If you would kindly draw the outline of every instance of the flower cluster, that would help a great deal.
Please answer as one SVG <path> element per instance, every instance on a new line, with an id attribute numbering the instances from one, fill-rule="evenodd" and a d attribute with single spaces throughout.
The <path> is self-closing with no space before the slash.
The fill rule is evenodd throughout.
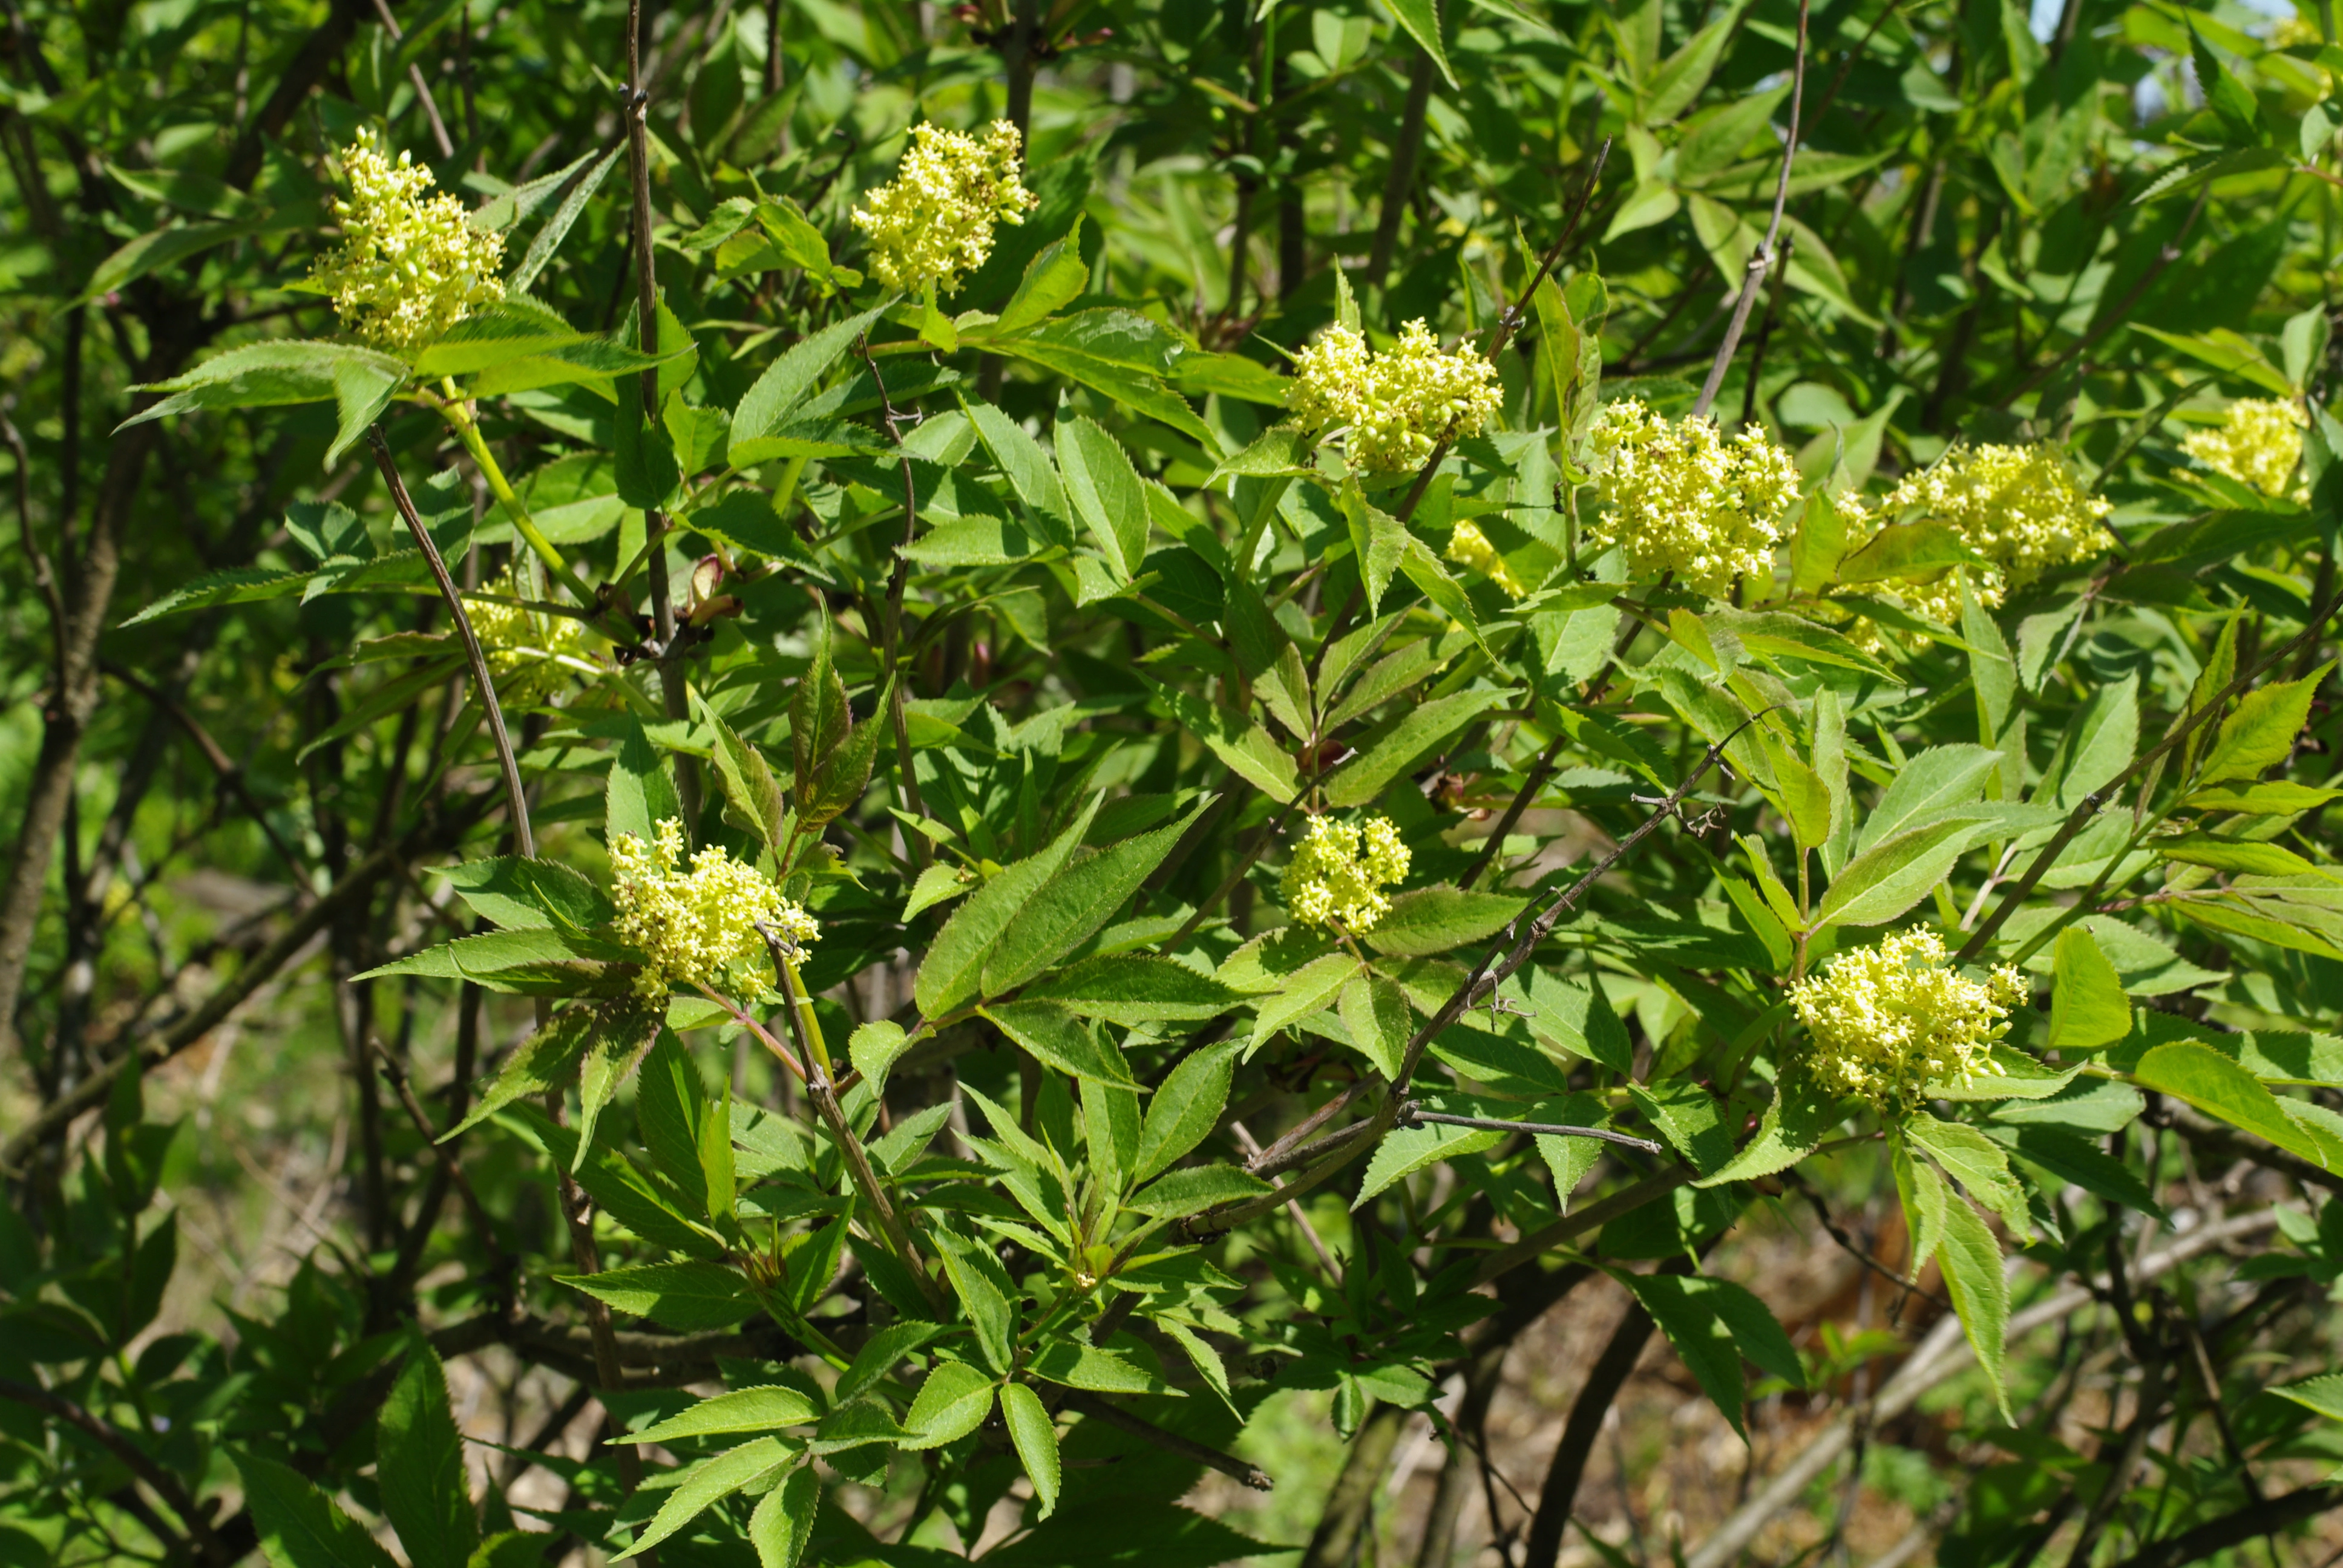
<path id="1" fill-rule="evenodd" d="M 1754 426 L 1727 443 L 1710 421 L 1694 417 L 1672 423 L 1633 397 L 1605 405 L 1594 420 L 1590 437 L 1604 515 L 1589 532 L 1601 543 L 1624 548 L 1632 579 L 1647 580 L 1667 572 L 1684 587 L 1710 596 L 1724 596 L 1738 578 L 1768 588 L 1785 516 L 1800 496 L 1798 471 L 1790 454 Z"/>
<path id="2" fill-rule="evenodd" d="M 759 921 L 794 946 L 818 940 L 819 926 L 801 907 L 785 898 L 755 867 L 734 860 L 721 847 L 705 847 L 691 858 L 689 872 L 675 869 L 685 850 L 681 823 L 671 817 L 658 824 L 651 846 L 625 832 L 613 837 L 610 846 L 618 935 L 644 953 L 645 964 L 636 988 L 645 998 L 663 998 L 674 985 L 720 987 L 739 967 L 763 957 L 767 950 Z"/>
<path id="3" fill-rule="evenodd" d="M 1448 559 L 1479 572 L 1510 597 L 1519 598 L 1527 590 L 1489 539 L 1470 519 L 1457 522 L 1445 553 Z"/>
<path id="4" fill-rule="evenodd" d="M 1346 450 L 1353 466 L 1372 472 L 1403 472 L 1421 467 L 1440 442 L 1476 435 L 1502 400 L 1496 370 L 1484 357 L 1466 347 L 1443 351 L 1422 318 L 1408 322 L 1390 352 L 1374 355 L 1360 332 L 1337 323 L 1298 355 L 1286 404 L 1313 430 L 1335 425 L 1347 427 Z"/>
<path id="5" fill-rule="evenodd" d="M 1015 126 L 998 119 L 980 139 L 928 124 L 915 126 L 894 181 L 865 193 L 850 217 L 870 236 L 874 271 L 890 288 L 916 293 L 932 281 L 940 295 L 957 290 L 962 274 L 980 267 L 991 253 L 995 223 L 1022 224 L 1025 213 L 1039 202 L 1020 180 L 1021 141 Z"/>
<path id="6" fill-rule="evenodd" d="M 357 140 L 340 153 L 351 189 L 350 199 L 336 198 L 332 208 L 343 229 L 342 244 L 313 266 L 310 283 L 332 297 L 337 315 L 370 346 L 407 355 L 440 337 L 478 305 L 501 298 L 502 236 L 473 226 L 461 203 L 450 194 L 429 195 L 435 176 L 403 152 L 392 162 L 368 129 L 361 128 Z"/>
<path id="7" fill-rule="evenodd" d="M 2274 498 L 2287 494 L 2301 457 L 2306 416 L 2291 400 L 2240 399 L 2230 404 L 2219 427 L 2190 432 L 2182 439 L 2182 447 L 2196 462 L 2240 484 Z"/>
<path id="8" fill-rule="evenodd" d="M 1788 997 L 1809 1037 L 1805 1063 L 1821 1087 L 1830 1093 L 1861 1095 L 1884 1113 L 1917 1101 L 1929 1084 L 1996 1070 L 1986 1052 L 2006 1031 L 2008 1010 L 2028 995 L 2027 984 L 2014 968 L 1996 968 L 1985 981 L 1974 980 L 1948 967 L 1946 949 L 1936 932 L 1921 928 L 1886 936 L 1875 949 L 1851 950 L 1830 960 L 1825 973 L 1794 985 Z"/>
<path id="9" fill-rule="evenodd" d="M 1985 562 L 1971 589 L 1983 605 L 1996 606 L 2053 568 L 2089 559 L 2105 547 L 2102 521 L 2112 509 L 2111 502 L 2086 492 L 2056 444 L 2040 442 L 2024 446 L 1955 446 L 1933 467 L 1906 477 L 1880 504 L 1885 515 L 1909 513 L 1946 523 Z M 1913 608 L 1948 625 L 1958 618 L 1958 586 L 1951 571 L 1931 584 L 1896 592 Z"/>
<path id="10" fill-rule="evenodd" d="M 1406 878 L 1412 856 L 1389 819 L 1368 819 L 1363 826 L 1316 816 L 1283 870 L 1281 886 L 1282 900 L 1296 921 L 1322 925 L 1337 922 L 1355 934 L 1368 931 L 1389 910 L 1391 901 L 1380 890 Z"/>
<path id="11" fill-rule="evenodd" d="M 535 612 L 515 604 L 479 599 L 468 601 L 465 610 L 504 699 L 525 707 L 542 700 L 567 682 L 564 660 L 584 660 L 588 648 L 585 623 L 572 618 Z M 509 568 L 502 577 L 485 585 L 484 592 L 503 598 L 525 598 Z"/>

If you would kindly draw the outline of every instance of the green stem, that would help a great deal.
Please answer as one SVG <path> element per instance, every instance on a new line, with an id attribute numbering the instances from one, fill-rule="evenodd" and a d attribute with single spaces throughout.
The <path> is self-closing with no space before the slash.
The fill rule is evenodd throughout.
<path id="1" fill-rule="evenodd" d="M 438 405 L 438 411 L 471 457 L 490 490 L 520 537 L 579 604 L 593 605 L 596 598 L 577 576 L 557 548 L 543 534 L 508 481 L 483 437 L 465 399 L 451 380 L 442 383 L 447 399 Z"/>

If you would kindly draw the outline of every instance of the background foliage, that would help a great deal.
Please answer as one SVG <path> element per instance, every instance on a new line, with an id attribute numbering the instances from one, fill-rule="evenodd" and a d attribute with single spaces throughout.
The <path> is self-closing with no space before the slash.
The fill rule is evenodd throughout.
<path id="1" fill-rule="evenodd" d="M 672 1563 L 1477 1562 L 2331 1562 L 2343 1041 L 2328 690 L 2342 429 L 2328 413 L 2338 174 L 2333 16 L 2138 4 L 1450 0 L 692 4 L 626 10 L 537 0 L 5 0 L 5 416 L 9 458 L 0 1026 L 9 1029 L 0 1240 L 0 1561 L 494 1564 L 640 1546 Z M 1785 441 L 1805 479 L 1775 579 L 1707 599 L 1595 548 L 1586 431 L 1599 399 L 1685 412 L 1714 362 L 1720 418 Z M 1915 923 L 2028 978 L 1996 1075 L 1882 1111 L 1813 1091 L 1784 988 L 1828 957 Z M 502 231 L 514 295 L 410 364 L 348 347 L 304 276 L 330 243 L 338 149 L 372 125 Z M 798 1010 L 773 988 L 629 1006 L 634 955 L 609 932 L 606 841 L 668 817 L 779 874 L 820 920 Z M 1967 547 L 1924 518 L 1875 539 L 1850 506 L 1966 441 L 2053 443 L 2112 510 L 2103 550 L 1939 624 L 1909 608 Z M 1409 319 L 1496 355 L 1501 413 L 1419 475 L 1355 475 L 1280 421 L 1283 359 L 1346 311 L 1383 345 Z M 972 130 L 1001 116 L 1026 130 L 1036 211 L 946 300 L 883 297 L 848 214 L 923 118 Z M 1374 811 L 1412 850 L 1394 910 L 1356 940 L 1287 925 L 1279 877 L 1305 813 Z M 480 619 L 541 595 L 572 611 L 565 664 L 503 642 L 498 674 L 534 839 L 507 807 L 488 716 L 385 475 L 397 471 Z M 2271 495 L 2191 463 L 2181 444 L 2243 397 L 2292 401 L 2307 419 L 2300 474 Z M 1781 267 L 1733 307 L 1771 218 L 1795 101 Z M 523 508 L 571 578 L 538 578 L 510 519 Z M 1652 1150 L 1534 1131 L 1595 1124 Z"/>

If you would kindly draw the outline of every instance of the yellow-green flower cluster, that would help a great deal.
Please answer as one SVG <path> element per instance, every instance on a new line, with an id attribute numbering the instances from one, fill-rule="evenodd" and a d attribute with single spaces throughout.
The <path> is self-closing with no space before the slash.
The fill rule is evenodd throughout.
<path id="1" fill-rule="evenodd" d="M 1312 818 L 1302 840 L 1288 860 L 1281 882 L 1282 897 L 1291 915 L 1302 924 L 1337 924 L 1356 934 L 1370 930 L 1391 907 L 1382 890 L 1406 878 L 1411 861 L 1410 852 L 1388 818 L 1369 818 L 1363 826 L 1322 816 Z"/>
<path id="2" fill-rule="evenodd" d="M 1715 597 L 1727 593 L 1736 579 L 1746 578 L 1761 589 L 1771 588 L 1775 548 L 1783 537 L 1784 519 L 1801 494 L 1795 459 L 1763 430 L 1753 426 L 1727 443 L 1710 421 L 1694 417 L 1671 422 L 1632 397 L 1604 406 L 1592 424 L 1591 443 L 1603 513 L 1589 532 L 1600 543 L 1624 548 L 1632 580 L 1649 580 L 1667 572 L 1687 588 Z"/>
<path id="3" fill-rule="evenodd" d="M 2290 488 L 2301 457 L 2306 417 L 2298 405 L 2288 400 L 2240 399 L 2230 404 L 2219 427 L 2190 432 L 2181 442 L 2186 453 L 2202 466 L 2267 496 L 2281 497 Z"/>
<path id="4" fill-rule="evenodd" d="M 1880 503 L 1885 516 L 1908 514 L 1946 523 L 1986 561 L 1972 578 L 1971 590 L 1980 603 L 1994 607 L 2053 568 L 2089 559 L 2101 552 L 2107 539 L 2101 525 L 2112 504 L 2086 491 L 2056 443 L 2039 442 L 2027 445 L 1955 446 L 1930 469 L 1906 476 Z M 1947 572 L 1931 583 L 1897 587 L 1893 592 L 1912 608 L 1947 625 L 1958 622 L 1959 588 L 1954 572 Z"/>
<path id="5" fill-rule="evenodd" d="M 1510 597 L 1519 598 L 1526 589 L 1485 535 L 1469 519 L 1457 522 L 1445 553 L 1450 560 L 1479 572 Z"/>
<path id="6" fill-rule="evenodd" d="M 570 673 L 564 661 L 584 661 L 589 649 L 585 625 L 573 618 L 536 612 L 516 604 L 482 599 L 467 601 L 466 611 L 504 699 L 524 706 L 540 701 L 566 684 Z M 509 568 L 502 577 L 484 586 L 484 593 L 506 599 L 525 598 Z"/>
<path id="7" fill-rule="evenodd" d="M 409 354 L 442 336 L 475 307 L 501 297 L 502 236 L 474 227 L 459 200 L 447 194 L 429 196 L 435 176 L 402 151 L 395 163 L 379 146 L 371 130 L 361 128 L 357 141 L 340 151 L 352 195 L 332 205 L 343 232 L 342 244 L 313 266 L 311 285 L 331 296 L 337 314 L 366 343 L 396 353 Z"/>
<path id="8" fill-rule="evenodd" d="M 850 216 L 870 237 L 873 270 L 889 287 L 915 294 L 932 282 L 939 294 L 949 295 L 958 289 L 962 273 L 979 269 L 990 256 L 996 223 L 1022 224 L 1025 213 L 1039 202 L 1020 180 L 1021 142 L 1014 125 L 999 119 L 979 139 L 929 124 L 915 126 L 894 181 L 865 193 Z"/>
<path id="9" fill-rule="evenodd" d="M 1875 949 L 1850 950 L 1830 960 L 1825 974 L 1802 980 L 1791 989 L 1789 999 L 1808 1035 L 1805 1066 L 1826 1092 L 1866 1098 L 1883 1113 L 1916 1103 L 1931 1084 L 1996 1070 L 1986 1055 L 1992 1043 L 2006 1032 L 2008 1010 L 2028 995 L 2025 980 L 2013 968 L 1997 968 L 1982 982 L 1948 967 L 1946 950 L 1935 931 L 1918 928 L 1885 937 Z"/>
<path id="10" fill-rule="evenodd" d="M 1358 331 L 1337 323 L 1298 355 L 1286 404 L 1312 429 L 1343 426 L 1347 456 L 1353 467 L 1374 472 L 1403 472 L 1420 467 L 1440 442 L 1476 435 L 1499 405 L 1502 395 L 1494 366 L 1467 347 L 1443 351 L 1422 318 L 1408 322 L 1391 351 L 1376 356 Z"/>
<path id="11" fill-rule="evenodd" d="M 644 954 L 644 968 L 635 985 L 645 998 L 663 998 L 676 984 L 721 990 L 768 952 L 759 922 L 799 948 L 819 937 L 819 926 L 800 906 L 786 899 L 757 868 L 732 859 L 721 847 L 705 847 L 691 858 L 689 871 L 676 869 L 685 849 L 681 823 L 672 817 L 658 823 L 652 845 L 627 833 L 616 834 L 610 843 L 618 933 Z"/>

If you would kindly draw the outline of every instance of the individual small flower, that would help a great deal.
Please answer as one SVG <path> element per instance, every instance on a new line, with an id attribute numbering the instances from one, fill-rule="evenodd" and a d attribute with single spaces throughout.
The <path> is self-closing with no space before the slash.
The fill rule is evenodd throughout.
<path id="1" fill-rule="evenodd" d="M 931 282 L 940 296 L 956 292 L 962 274 L 980 267 L 990 255 L 996 223 L 1021 224 L 1038 200 L 1021 181 L 1021 140 L 1015 126 L 998 119 L 985 132 L 982 140 L 929 124 L 915 126 L 894 181 L 865 193 L 850 216 L 870 237 L 873 268 L 887 286 L 908 293 L 919 292 Z"/>
<path id="2" fill-rule="evenodd" d="M 1727 442 L 1708 419 L 1692 417 L 1672 423 L 1633 397 L 1604 405 L 1592 425 L 1591 440 L 1603 513 L 1589 531 L 1598 542 L 1624 549 L 1632 580 L 1647 580 L 1669 572 L 1687 588 L 1716 598 L 1729 592 L 1736 578 L 1771 587 L 1775 548 L 1784 537 L 1784 520 L 1802 492 L 1795 461 L 1762 429 L 1752 426 Z"/>
<path id="3" fill-rule="evenodd" d="M 524 707 L 541 701 L 568 682 L 570 666 L 585 660 L 588 647 L 584 623 L 573 618 L 531 611 L 520 605 L 483 599 L 468 601 L 466 611 L 503 698 Z M 502 577 L 485 585 L 484 593 L 505 598 L 525 598 L 509 568 Z"/>
<path id="4" fill-rule="evenodd" d="M 1369 931 L 1391 906 L 1381 890 L 1403 879 L 1410 869 L 1411 853 L 1388 818 L 1372 818 L 1361 825 L 1315 816 L 1284 869 L 1281 884 L 1282 896 L 1292 918 L 1303 923 L 1323 925 L 1337 922 L 1354 934 Z"/>
<path id="5" fill-rule="evenodd" d="M 1982 982 L 1950 968 L 1941 938 L 1924 927 L 1887 936 L 1874 949 L 1848 950 L 1829 961 L 1825 973 L 1793 985 L 1788 998 L 1808 1036 L 1805 1065 L 1828 1093 L 1862 1096 L 1885 1114 L 1916 1104 L 1932 1083 L 1997 1072 L 1986 1052 L 2007 1030 L 2008 1010 L 2028 995 L 2028 988 L 2016 969 L 1998 967 Z"/>
<path id="6" fill-rule="evenodd" d="M 1373 472 L 1404 472 L 1422 467 L 1440 442 L 1476 435 L 1501 403 L 1497 371 L 1483 356 L 1464 347 L 1443 351 L 1422 318 L 1408 322 L 1391 351 L 1376 356 L 1358 331 L 1337 323 L 1297 355 L 1286 404 L 1312 429 L 1345 427 L 1345 451 L 1353 467 Z"/>
<path id="7" fill-rule="evenodd" d="M 635 987 L 647 999 L 663 998 L 676 985 L 723 990 L 729 984 L 752 982 L 741 970 L 768 956 L 760 921 L 797 948 L 819 939 L 819 926 L 800 906 L 786 899 L 756 867 L 734 860 L 722 847 L 705 847 L 691 858 L 688 872 L 676 869 L 685 849 L 681 823 L 672 817 L 658 823 L 650 846 L 631 833 L 615 835 L 610 845 L 618 935 L 644 954 L 645 963 Z"/>
<path id="8" fill-rule="evenodd" d="M 1510 597 L 1518 598 L 1525 592 L 1524 587 L 1490 541 L 1470 519 L 1457 522 L 1445 553 L 1448 559 L 1478 571 Z"/>
<path id="9" fill-rule="evenodd" d="M 2295 402 L 2266 399 L 2242 399 L 2231 402 L 2219 427 L 2189 432 L 2181 442 L 2184 450 L 2200 465 L 2268 497 L 2282 497 L 2290 489 L 2301 456 L 2306 416 Z"/>
<path id="10" fill-rule="evenodd" d="M 427 196 L 436 183 L 430 171 L 402 152 L 393 163 L 369 129 L 361 127 L 357 140 L 340 152 L 352 196 L 332 203 L 343 232 L 342 244 L 314 265 L 309 282 L 330 296 L 343 322 L 371 346 L 407 355 L 440 337 L 477 306 L 503 297 L 499 273 L 504 244 L 502 236 L 475 227 L 459 200 L 449 195 Z"/>

